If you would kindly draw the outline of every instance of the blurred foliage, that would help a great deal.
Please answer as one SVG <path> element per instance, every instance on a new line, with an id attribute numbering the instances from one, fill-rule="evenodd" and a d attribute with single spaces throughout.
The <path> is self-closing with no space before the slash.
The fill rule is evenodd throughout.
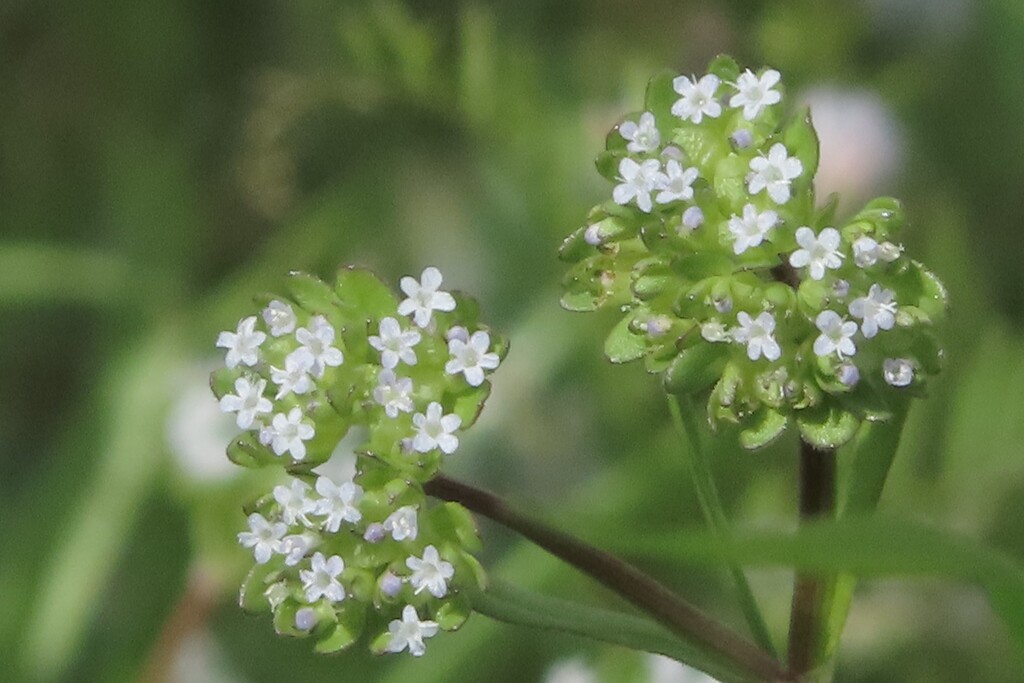
<path id="1" fill-rule="evenodd" d="M 578 652 L 596 661 L 622 655 L 577 638 L 501 626 L 477 615 L 460 634 L 436 640 L 424 658 L 316 657 L 305 643 L 277 639 L 266 620 L 246 618 L 233 603 L 245 553 L 231 544 L 245 520 L 238 502 L 267 484 L 255 478 L 202 481 L 173 459 L 166 426 L 188 369 L 210 361 L 217 330 L 232 328 L 251 296 L 292 268 L 329 275 L 339 263 L 367 264 L 391 282 L 430 263 L 481 301 L 488 319 L 513 340 L 485 418 L 450 464 L 452 473 L 489 486 L 593 541 L 618 547 L 689 598 L 741 624 L 725 570 L 688 558 L 702 522 L 686 463 L 653 378 L 603 362 L 600 344 L 612 319 L 559 312 L 557 242 L 606 191 L 591 161 L 620 112 L 634 109 L 649 75 L 666 66 L 689 74 L 721 51 L 782 70 L 789 93 L 824 84 L 875 91 L 896 116 L 907 154 L 883 190 L 904 200 L 911 223 L 906 241 L 948 283 L 954 304 L 947 369 L 928 400 L 914 407 L 881 506 L 887 518 L 946 527 L 1024 561 L 1024 533 L 1016 515 L 1024 482 L 1024 355 L 1020 221 L 1024 179 L 1024 10 L 1017 0 L 893 0 L 682 3 L 611 0 L 267 2 L 8 0 L 0 5 L 0 295 L 6 333 L 0 346 L 0 374 L 9 393 L 0 417 L 0 679 L 15 681 L 135 681 L 159 649 L 178 600 L 200 570 L 215 585 L 202 633 L 215 666 L 177 680 L 230 680 L 533 681 L 556 659 Z M 837 681 L 1008 681 L 1024 677 L 1011 637 L 978 589 L 949 579 L 981 576 L 960 565 L 928 581 L 867 580 L 858 587 L 837 668 Z M 788 529 L 794 517 L 794 443 L 787 440 L 758 455 L 720 447 L 709 455 L 726 507 L 739 530 Z M 501 530 L 485 524 L 486 564 L 495 574 L 523 586 L 619 606 L 616 600 Z M 790 575 L 771 567 L 751 574 L 777 642 L 785 632 Z M 893 543 L 866 546 L 864 563 L 882 568 Z"/>

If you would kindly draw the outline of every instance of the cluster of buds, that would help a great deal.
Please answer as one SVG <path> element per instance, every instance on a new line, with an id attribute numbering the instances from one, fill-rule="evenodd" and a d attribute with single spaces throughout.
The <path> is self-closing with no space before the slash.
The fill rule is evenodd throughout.
<path id="1" fill-rule="evenodd" d="M 470 513 L 456 503 L 430 503 L 422 489 L 459 445 L 459 434 L 474 423 L 491 389 L 486 375 L 495 369 L 508 349 L 504 341 L 477 323 L 478 307 L 471 299 L 441 290 L 442 275 L 431 266 L 417 279 L 401 278 L 402 302 L 371 273 L 358 269 L 341 269 L 333 287 L 309 275 L 294 273 L 285 281 L 284 294 L 257 297 L 258 314 L 241 319 L 235 331 L 220 333 L 216 346 L 226 349 L 225 367 L 214 372 L 210 383 L 223 411 L 234 414 L 241 435 L 228 446 L 228 458 L 245 467 L 281 466 L 284 481 L 248 509 L 248 530 L 238 534 L 239 542 L 253 552 L 255 565 L 241 589 L 241 603 L 248 611 L 273 611 L 275 629 L 281 634 L 316 637 L 316 651 L 337 651 L 369 633 L 372 651 L 424 654 L 426 637 L 461 626 L 471 610 L 469 593 L 483 587 L 485 576 L 473 554 L 480 546 Z M 336 481 L 316 471 L 354 427 L 367 438 L 357 452 L 357 469 L 352 481 Z"/>
<path id="2" fill-rule="evenodd" d="M 630 116 L 611 131 L 596 166 L 614 185 L 611 199 L 592 209 L 585 224 L 564 241 L 560 257 L 573 264 L 564 281 L 563 306 L 583 312 L 613 306 L 625 314 L 606 341 L 606 353 L 613 363 L 644 359 L 650 373 L 663 373 L 666 390 L 676 395 L 706 395 L 709 422 L 716 428 L 733 424 L 744 447 L 758 448 L 778 437 L 795 420 L 804 439 L 819 448 L 834 448 L 851 439 L 863 419 L 884 420 L 904 396 L 921 394 L 928 378 L 940 370 L 942 352 L 933 330 L 946 314 L 946 293 L 938 278 L 905 254 L 897 239 L 905 218 L 897 200 L 876 199 L 847 221 L 836 222 L 837 197 L 817 206 L 812 182 L 818 163 L 818 142 L 808 112 L 784 120 L 784 99 L 778 70 L 742 71 L 732 59 L 720 56 L 700 79 L 666 74 L 650 81 L 644 111 Z"/>

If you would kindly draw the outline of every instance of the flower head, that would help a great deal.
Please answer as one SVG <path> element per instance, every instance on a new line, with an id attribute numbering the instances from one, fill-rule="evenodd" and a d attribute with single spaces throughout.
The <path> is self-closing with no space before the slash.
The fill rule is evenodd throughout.
<path id="1" fill-rule="evenodd" d="M 694 194 L 692 186 L 699 174 L 698 168 L 692 167 L 684 169 L 678 160 L 671 159 L 666 162 L 665 172 L 660 175 L 658 187 L 661 191 L 655 196 L 655 201 L 660 204 L 666 204 L 676 201 L 692 199 Z"/>
<path id="2" fill-rule="evenodd" d="M 622 182 L 613 188 L 613 199 L 617 204 L 625 206 L 633 200 L 641 211 L 648 213 L 653 209 L 651 194 L 662 181 L 663 175 L 660 171 L 661 166 L 659 161 L 655 159 L 648 159 L 638 163 L 633 159 L 626 157 L 619 162 L 619 180 Z"/>
<path id="3" fill-rule="evenodd" d="M 293 479 L 289 486 L 279 485 L 274 487 L 272 494 L 274 499 L 281 507 L 281 517 L 286 524 L 293 525 L 300 522 L 307 526 L 311 525 L 307 515 L 313 513 L 316 508 L 316 503 L 309 495 L 311 490 L 309 485 L 299 479 Z"/>
<path id="4" fill-rule="evenodd" d="M 715 98 L 715 94 L 720 84 L 720 79 L 712 74 L 708 74 L 697 80 L 692 80 L 684 76 L 679 76 L 673 80 L 673 88 L 682 97 L 673 104 L 671 114 L 685 120 L 689 119 L 693 124 L 700 124 L 704 116 L 711 118 L 720 117 L 722 110 L 721 106 Z"/>
<path id="5" fill-rule="evenodd" d="M 445 373 L 450 374 L 463 373 L 468 384 L 475 387 L 483 383 L 486 370 L 493 370 L 498 367 L 500 360 L 497 353 L 489 351 L 490 343 L 490 335 L 485 331 L 477 331 L 470 336 L 468 343 L 458 338 L 452 338 L 448 343 L 451 359 L 445 364 Z"/>
<path id="6" fill-rule="evenodd" d="M 425 652 L 424 638 L 431 637 L 438 633 L 439 625 L 433 621 L 421 621 L 415 608 L 411 605 L 406 605 L 403 610 L 402 619 L 391 621 L 389 625 L 390 638 L 386 647 L 387 652 L 397 653 L 407 649 L 414 656 L 422 656 Z"/>
<path id="7" fill-rule="evenodd" d="M 323 527 L 326 531 L 334 533 L 339 530 L 343 521 L 352 524 L 359 522 L 363 517 L 358 507 L 363 495 L 363 488 L 349 480 L 338 485 L 326 477 L 322 476 L 316 480 L 316 490 L 322 497 L 316 504 L 315 513 L 326 517 L 323 522 Z"/>
<path id="8" fill-rule="evenodd" d="M 271 366 L 271 379 L 280 388 L 274 400 L 279 400 L 289 393 L 300 395 L 305 394 L 312 390 L 315 385 L 309 373 L 313 372 L 316 361 L 314 357 L 307 347 L 300 347 L 285 357 L 284 370 Z"/>
<path id="9" fill-rule="evenodd" d="M 816 326 L 821 333 L 816 339 L 813 346 L 815 354 L 822 357 L 836 353 L 840 359 L 856 354 L 856 347 L 852 339 L 857 330 L 857 323 L 850 321 L 845 321 L 836 313 L 830 310 L 826 310 L 819 313 L 815 321 Z"/>
<path id="10" fill-rule="evenodd" d="M 346 596 L 345 590 L 337 579 L 344 570 L 344 561 L 340 556 L 334 555 L 328 559 L 321 553 L 317 551 L 312 558 L 310 570 L 301 570 L 299 574 L 304 588 L 307 602 L 314 603 L 322 598 L 326 598 L 333 603 L 342 601 Z"/>
<path id="11" fill-rule="evenodd" d="M 272 336 L 277 337 L 292 333 L 295 329 L 297 322 L 297 318 L 291 305 L 285 302 L 278 300 L 272 300 L 262 312 L 262 317 L 269 328 Z"/>
<path id="12" fill-rule="evenodd" d="M 381 320 L 379 324 L 379 334 L 368 337 L 369 344 L 375 349 L 381 353 L 381 365 L 386 369 L 394 369 L 400 361 L 410 366 L 417 364 L 417 358 L 414 348 L 421 340 L 421 333 L 414 329 L 402 330 L 398 321 L 390 316 Z"/>
<path id="13" fill-rule="evenodd" d="M 656 126 L 654 114 L 645 111 L 639 118 L 639 124 L 629 120 L 624 122 L 618 127 L 621 137 L 628 141 L 627 150 L 632 153 L 653 153 L 660 147 L 660 134 Z"/>
<path id="14" fill-rule="evenodd" d="M 730 98 L 729 106 L 734 108 L 743 107 L 743 115 L 745 119 L 752 120 L 756 118 L 763 108 L 780 102 L 781 98 L 780 92 L 772 88 L 780 82 L 781 76 L 779 72 L 773 69 L 768 69 L 759 77 L 748 69 L 740 75 L 735 84 L 738 92 Z"/>
<path id="15" fill-rule="evenodd" d="M 409 579 L 417 595 L 425 590 L 436 598 L 443 598 L 448 592 L 448 582 L 454 574 L 454 569 L 451 564 L 441 559 L 437 550 L 434 545 L 428 545 L 425 549 L 421 559 L 414 556 L 407 558 L 406 565 L 413 572 Z"/>
<path id="16" fill-rule="evenodd" d="M 314 377 L 321 378 L 324 374 L 326 367 L 335 367 L 341 365 L 344 359 L 342 352 L 333 345 L 335 337 L 335 330 L 325 317 L 317 315 L 310 320 L 308 328 L 299 328 L 296 332 L 296 339 L 309 354 L 312 358 L 311 372 Z"/>
<path id="17" fill-rule="evenodd" d="M 749 164 L 751 171 L 747 178 L 749 193 L 755 195 L 766 189 L 770 198 L 777 204 L 784 204 L 789 201 L 791 194 L 791 182 L 802 174 L 803 170 L 802 164 L 798 158 L 788 156 L 787 148 L 781 143 L 775 143 L 770 149 L 768 155 L 754 157 Z"/>
<path id="18" fill-rule="evenodd" d="M 894 300 L 894 292 L 883 288 L 877 284 L 872 284 L 867 296 L 855 299 L 850 303 L 849 310 L 852 316 L 861 320 L 861 330 L 865 338 L 872 338 L 877 335 L 879 330 L 891 330 L 895 323 L 896 304 Z"/>
<path id="19" fill-rule="evenodd" d="M 413 388 L 412 380 L 408 378 L 397 378 L 393 370 L 389 369 L 383 369 L 378 377 L 378 382 L 373 391 L 373 397 L 375 402 L 384 407 L 386 415 L 390 418 L 397 418 L 399 412 L 413 412 L 414 404 L 411 396 Z"/>
<path id="20" fill-rule="evenodd" d="M 834 228 L 826 227 L 816 236 L 811 228 L 805 226 L 797 229 L 795 235 L 796 241 L 802 247 L 792 253 L 789 260 L 790 264 L 796 268 L 809 267 L 810 277 L 815 280 L 822 280 L 827 269 L 837 269 L 842 265 L 843 255 L 839 250 L 841 239 L 840 233 Z"/>
<path id="21" fill-rule="evenodd" d="M 438 447 L 444 454 L 451 454 L 457 449 L 459 441 L 454 433 L 461 425 L 461 419 L 458 415 L 452 414 L 443 415 L 442 406 L 437 402 L 433 402 L 428 405 L 426 413 L 418 413 L 413 416 L 413 424 L 417 431 L 413 439 L 412 446 L 414 450 L 425 454 Z"/>
<path id="22" fill-rule="evenodd" d="M 304 419 L 302 409 L 294 406 L 287 415 L 279 413 L 274 416 L 271 425 L 271 448 L 278 457 L 287 453 L 296 461 L 304 459 L 306 452 L 305 441 L 312 439 L 315 434 L 315 427 Z"/>
<path id="23" fill-rule="evenodd" d="M 748 313 L 740 311 L 737 316 L 740 326 L 731 330 L 731 338 L 738 342 L 746 344 L 748 358 L 753 361 L 758 359 L 763 355 L 767 360 L 774 361 L 779 359 L 781 355 L 781 349 L 774 336 L 774 332 L 776 324 L 774 317 L 767 311 L 761 312 L 754 320 Z"/>
<path id="24" fill-rule="evenodd" d="M 281 548 L 281 541 L 287 532 L 287 526 L 280 522 L 270 522 L 262 515 L 258 513 L 251 513 L 248 518 L 249 531 L 237 534 L 239 543 L 244 547 L 253 549 L 254 557 L 258 564 L 264 564 L 268 562 L 273 554 L 279 552 Z"/>
<path id="25" fill-rule="evenodd" d="M 418 526 L 417 509 L 413 506 L 402 506 L 389 515 L 383 523 L 383 527 L 386 532 L 390 533 L 393 539 L 397 541 L 410 540 L 416 540 L 418 533 Z"/>
<path id="26" fill-rule="evenodd" d="M 421 328 L 426 328 L 430 321 L 434 310 L 448 312 L 455 310 L 456 306 L 455 300 L 449 292 L 439 291 L 443 279 L 442 275 L 436 267 L 428 267 L 423 270 L 420 282 L 409 276 L 403 277 L 400 281 L 400 288 L 408 297 L 399 304 L 398 311 L 400 315 L 413 315 L 415 324 Z"/>
<path id="27" fill-rule="evenodd" d="M 235 332 L 224 331 L 219 334 L 216 343 L 217 347 L 227 349 L 225 360 L 226 365 L 230 370 L 241 364 L 254 367 L 259 361 L 258 352 L 259 348 L 266 338 L 265 332 L 254 330 L 257 320 L 256 316 L 249 316 L 240 321 Z"/>
<path id="28" fill-rule="evenodd" d="M 237 413 L 236 422 L 239 429 L 248 429 L 253 426 L 259 416 L 271 413 L 273 406 L 269 399 L 265 398 L 263 394 L 267 384 L 266 380 L 260 379 L 252 381 L 246 377 L 239 377 L 234 384 L 235 394 L 227 394 L 221 397 L 219 404 L 222 411 Z"/>
<path id="29" fill-rule="evenodd" d="M 741 254 L 750 248 L 759 246 L 767 237 L 768 231 L 778 223 L 778 214 L 770 209 L 759 213 L 753 204 L 745 204 L 742 217 L 736 216 L 731 217 L 728 222 L 728 228 L 734 240 L 733 249 L 736 255 Z"/>

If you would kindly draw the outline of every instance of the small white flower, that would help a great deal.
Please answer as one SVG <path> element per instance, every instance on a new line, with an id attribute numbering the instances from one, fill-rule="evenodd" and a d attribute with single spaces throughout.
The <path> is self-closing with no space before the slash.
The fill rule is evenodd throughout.
<path id="1" fill-rule="evenodd" d="M 285 357 L 284 370 L 271 366 L 271 380 L 280 388 L 274 399 L 279 400 L 289 393 L 300 395 L 307 393 L 316 387 L 309 374 L 315 366 L 315 359 L 307 347 L 300 347 Z"/>
<path id="2" fill-rule="evenodd" d="M 893 291 L 881 287 L 877 284 L 872 284 L 866 297 L 860 297 L 851 302 L 849 306 L 849 311 L 852 316 L 862 320 L 861 330 L 865 338 L 872 338 L 877 335 L 879 329 L 886 330 L 892 329 L 895 323 L 896 305 Z"/>
<path id="3" fill-rule="evenodd" d="M 435 621 L 420 621 L 416 609 L 411 605 L 406 605 L 403 611 L 401 620 L 392 620 L 389 625 L 390 638 L 385 650 L 392 653 L 398 653 L 407 648 L 413 656 L 422 656 L 425 652 L 425 645 L 422 639 L 434 636 L 438 632 L 439 626 Z"/>
<path id="4" fill-rule="evenodd" d="M 651 194 L 658 186 L 663 176 L 660 171 L 660 162 L 655 159 L 648 159 L 639 163 L 628 157 L 622 159 L 619 164 L 619 178 L 622 182 L 613 188 L 613 200 L 618 204 L 624 206 L 635 199 L 636 206 L 645 213 L 649 213 L 653 207 Z"/>
<path id="5" fill-rule="evenodd" d="M 627 120 L 618 127 L 621 137 L 628 141 L 627 150 L 632 153 L 651 153 L 657 150 L 660 144 L 660 135 L 657 128 L 654 115 L 650 112 L 645 112 L 640 116 L 639 124 Z"/>
<path id="6" fill-rule="evenodd" d="M 753 204 L 745 204 L 742 217 L 734 215 L 728 220 L 728 228 L 734 239 L 733 249 L 736 255 L 741 254 L 750 248 L 759 246 L 767 237 L 768 231 L 778 223 L 778 214 L 770 209 L 759 213 Z"/>
<path id="7" fill-rule="evenodd" d="M 599 223 L 595 223 L 588 226 L 584 232 L 584 241 L 591 246 L 598 247 L 604 242 L 604 236 L 601 231 Z"/>
<path id="8" fill-rule="evenodd" d="M 839 250 L 841 239 L 840 233 L 834 228 L 826 227 L 816 236 L 811 228 L 805 226 L 797 229 L 795 234 L 796 240 L 801 248 L 791 254 L 789 261 L 794 268 L 809 266 L 810 277 L 815 280 L 822 280 L 827 269 L 836 269 L 842 265 L 843 255 Z"/>
<path id="9" fill-rule="evenodd" d="M 731 341 L 732 337 L 723 323 L 717 320 L 711 320 L 701 324 L 701 337 L 707 341 L 715 343 L 720 342 L 726 342 Z"/>
<path id="10" fill-rule="evenodd" d="M 271 447 L 276 455 L 281 456 L 288 452 L 295 461 L 301 461 L 306 455 L 306 447 L 304 442 L 313 438 L 315 434 L 314 426 L 303 420 L 302 408 L 293 407 L 287 415 L 280 413 L 274 415 L 271 425 L 272 434 Z"/>
<path id="11" fill-rule="evenodd" d="M 311 490 L 308 484 L 298 479 L 293 479 L 290 486 L 279 485 L 274 487 L 272 493 L 274 499 L 281 507 L 281 515 L 284 522 L 290 526 L 300 522 L 307 527 L 312 525 L 307 516 L 315 511 L 316 503 L 309 495 Z"/>
<path id="12" fill-rule="evenodd" d="M 310 631 L 315 627 L 318 620 L 318 616 L 316 610 L 310 607 L 304 607 L 297 610 L 295 614 L 295 625 L 298 630 L 303 631 Z"/>
<path id="13" fill-rule="evenodd" d="M 449 352 L 452 357 L 445 365 L 445 373 L 450 374 L 463 373 L 468 384 L 475 387 L 483 383 L 486 370 L 495 370 L 500 363 L 498 353 L 488 351 L 490 344 L 489 334 L 485 331 L 477 331 L 472 334 L 467 343 L 457 338 L 452 338 L 449 342 Z"/>
<path id="14" fill-rule="evenodd" d="M 841 360 L 845 357 L 852 356 L 856 353 L 856 347 L 852 339 L 857 330 L 857 324 L 852 321 L 844 321 L 836 312 L 829 310 L 825 310 L 818 314 L 815 321 L 816 326 L 821 333 L 814 342 L 813 349 L 817 356 L 823 357 L 836 353 Z"/>
<path id="15" fill-rule="evenodd" d="M 375 522 L 368 525 L 363 535 L 364 540 L 370 543 L 379 543 L 386 537 L 387 533 L 382 523 Z"/>
<path id="16" fill-rule="evenodd" d="M 753 133 L 748 129 L 737 129 L 731 136 L 731 140 L 737 149 L 745 149 L 750 147 L 753 143 Z"/>
<path id="17" fill-rule="evenodd" d="M 790 199 L 791 193 L 790 182 L 802 174 L 803 170 L 802 163 L 795 157 L 789 157 L 786 147 L 781 143 L 775 143 L 770 149 L 767 157 L 762 156 L 754 157 L 750 162 L 751 173 L 747 176 L 748 190 L 753 196 L 766 189 L 769 196 L 776 204 L 785 204 Z"/>
<path id="18" fill-rule="evenodd" d="M 260 415 L 271 413 L 273 406 L 269 399 L 265 398 L 263 394 L 267 384 L 266 380 L 259 379 L 254 382 L 245 377 L 239 377 L 234 384 L 235 394 L 228 394 L 221 397 L 219 404 L 222 411 L 227 412 L 237 412 L 236 423 L 239 429 L 249 429 Z"/>
<path id="19" fill-rule="evenodd" d="M 390 534 L 395 541 L 412 540 L 416 540 L 418 533 L 418 525 L 417 510 L 415 506 L 402 506 L 389 515 L 383 522 L 383 529 Z"/>
<path id="20" fill-rule="evenodd" d="M 755 361 L 763 355 L 767 360 L 773 361 L 778 360 L 781 355 L 781 349 L 773 335 L 776 324 L 774 317 L 766 311 L 759 314 L 756 319 L 752 319 L 750 315 L 745 312 L 741 312 L 737 315 L 740 326 L 731 330 L 731 335 L 734 340 L 747 345 L 747 355 L 750 360 Z"/>
<path id="21" fill-rule="evenodd" d="M 444 278 L 437 268 L 432 266 L 424 269 L 422 273 L 420 283 L 408 275 L 400 279 L 400 288 L 408 297 L 399 304 L 398 311 L 399 315 L 406 315 L 413 314 L 415 324 L 421 328 L 425 328 L 429 324 L 434 310 L 448 312 L 455 310 L 456 306 L 456 301 L 450 293 L 438 290 Z"/>
<path id="22" fill-rule="evenodd" d="M 698 168 L 691 167 L 684 170 L 681 164 L 675 160 L 668 160 L 665 166 L 665 172 L 660 176 L 658 186 L 661 191 L 655 196 L 655 201 L 660 204 L 665 204 L 681 200 L 689 200 L 693 198 L 694 192 L 692 186 L 699 174 Z"/>
<path id="23" fill-rule="evenodd" d="M 743 115 L 745 119 L 752 120 L 757 117 L 763 108 L 778 103 L 781 99 L 781 94 L 772 88 L 779 83 L 781 76 L 777 70 L 768 69 L 759 77 L 748 69 L 739 76 L 735 85 L 738 92 L 730 98 L 729 106 L 734 108 L 743 107 Z"/>
<path id="24" fill-rule="evenodd" d="M 288 566 L 294 566 L 300 563 L 305 556 L 318 544 L 319 538 L 313 534 L 307 533 L 287 535 L 282 539 L 279 551 L 285 557 L 285 564 Z"/>
<path id="25" fill-rule="evenodd" d="M 325 317 L 317 315 L 309 321 L 309 328 L 299 328 L 296 332 L 296 339 L 308 352 L 313 357 L 312 373 L 314 377 L 321 378 L 327 366 L 336 367 L 342 364 L 344 359 L 342 352 L 333 345 L 335 337 L 335 330 Z"/>
<path id="26" fill-rule="evenodd" d="M 334 555 L 328 559 L 321 553 L 317 551 L 312 558 L 310 570 L 301 570 L 299 574 L 304 588 L 307 602 L 312 604 L 325 597 L 332 603 L 341 602 L 346 596 L 346 591 L 337 579 L 344 570 L 344 561 L 340 556 Z"/>
<path id="27" fill-rule="evenodd" d="M 277 300 L 272 300 L 262 312 L 262 317 L 269 328 L 272 336 L 277 337 L 292 333 L 295 329 L 297 322 L 297 318 L 291 305 L 285 302 Z"/>
<path id="28" fill-rule="evenodd" d="M 878 245 L 877 253 L 877 257 L 881 260 L 888 263 L 897 260 L 903 252 L 903 247 L 886 241 Z"/>
<path id="29" fill-rule="evenodd" d="M 877 261 L 891 262 L 897 259 L 901 252 L 901 248 L 889 242 L 879 243 L 869 236 L 862 236 L 853 242 L 853 255 L 855 264 L 861 268 L 873 266 Z"/>
<path id="30" fill-rule="evenodd" d="M 912 383 L 914 376 L 914 368 L 912 362 L 906 359 L 898 358 L 888 358 L 883 363 L 883 377 L 888 384 L 895 387 L 906 387 Z"/>
<path id="31" fill-rule="evenodd" d="M 240 321 L 235 332 L 224 331 L 219 334 L 216 343 L 217 347 L 227 349 L 225 360 L 226 366 L 230 369 L 235 368 L 239 363 L 249 366 L 255 366 L 258 361 L 258 349 L 266 338 L 266 333 L 255 330 L 256 316 L 249 316 Z"/>
<path id="32" fill-rule="evenodd" d="M 720 79 L 712 74 L 706 74 L 698 82 L 681 75 L 673 80 L 673 88 L 682 97 L 673 104 L 671 110 L 672 114 L 684 120 L 688 119 L 695 124 L 700 124 L 704 116 L 711 118 L 720 117 L 722 110 L 721 106 L 715 98 L 715 94 L 720 84 Z"/>
<path id="33" fill-rule="evenodd" d="M 381 320 L 379 324 L 379 336 L 375 335 L 369 337 L 368 342 L 375 349 L 381 353 L 381 365 L 386 369 L 394 369 L 400 361 L 410 365 L 416 365 L 417 361 L 416 353 L 413 348 L 421 341 L 421 335 L 419 331 L 412 329 L 403 331 L 398 321 L 390 316 Z"/>
<path id="34" fill-rule="evenodd" d="M 403 582 L 399 577 L 389 571 L 382 575 L 379 581 L 381 590 L 384 595 L 392 598 L 398 595 L 402 588 Z"/>
<path id="35" fill-rule="evenodd" d="M 440 448 L 444 454 L 451 454 L 457 449 L 459 441 L 453 433 L 461 424 L 461 418 L 454 414 L 442 415 L 443 410 L 441 404 L 437 402 L 433 402 L 428 405 L 426 414 L 418 413 L 413 416 L 413 424 L 417 431 L 413 439 L 412 445 L 413 449 L 421 453 L 427 453 L 436 448 Z"/>
<path id="36" fill-rule="evenodd" d="M 857 385 L 860 379 L 860 372 L 856 365 L 849 363 L 844 363 L 837 368 L 836 373 L 838 380 L 844 385 L 851 388 Z"/>
<path id="37" fill-rule="evenodd" d="M 386 416 L 393 419 L 397 417 L 400 412 L 410 413 L 415 409 L 411 396 L 413 389 L 413 384 L 411 378 L 397 378 L 393 370 L 389 369 L 383 369 L 378 378 L 378 382 L 373 391 L 373 397 L 375 402 L 384 407 Z"/>
<path id="38" fill-rule="evenodd" d="M 682 213 L 681 224 L 689 231 L 693 231 L 700 227 L 704 221 L 704 214 L 700 207 L 696 206 L 690 206 Z"/>
<path id="39" fill-rule="evenodd" d="M 426 590 L 436 598 L 443 598 L 448 592 L 447 582 L 451 579 L 454 573 L 454 568 L 450 563 L 441 559 L 435 546 L 429 544 L 425 549 L 421 559 L 414 556 L 407 558 L 406 565 L 413 572 L 409 579 L 414 588 L 414 594 L 418 594 Z"/>
<path id="40" fill-rule="evenodd" d="M 244 547 L 253 549 L 255 561 L 259 564 L 266 564 L 273 554 L 279 552 L 281 547 L 281 540 L 287 532 L 287 527 L 284 523 L 278 522 L 271 523 L 259 513 L 251 513 L 248 518 L 249 531 L 238 533 L 237 537 L 240 544 Z"/>
<path id="41" fill-rule="evenodd" d="M 362 515 L 357 506 L 362 498 L 363 490 L 360 486 L 349 481 L 337 485 L 327 477 L 322 476 L 317 479 L 315 489 L 322 497 L 316 504 L 316 514 L 326 516 L 323 525 L 324 529 L 331 533 L 337 533 L 343 521 L 352 524 L 356 524 L 362 519 Z"/>

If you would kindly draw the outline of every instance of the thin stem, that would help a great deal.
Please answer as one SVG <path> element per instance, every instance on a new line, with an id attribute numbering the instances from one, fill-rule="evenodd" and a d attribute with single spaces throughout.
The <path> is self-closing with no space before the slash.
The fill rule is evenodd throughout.
<path id="1" fill-rule="evenodd" d="M 729 536 L 729 524 L 700 437 L 701 432 L 693 410 L 683 410 L 678 396 L 667 395 L 672 421 L 677 432 L 689 445 L 689 463 L 698 501 L 708 527 L 718 540 Z M 734 581 L 743 613 L 754 637 L 760 646 L 773 655 L 777 656 L 769 631 L 755 597 L 743 571 L 737 563 L 729 561 L 729 569 Z"/>
<path id="2" fill-rule="evenodd" d="M 425 491 L 433 497 L 460 503 L 470 510 L 507 527 L 598 581 L 656 619 L 670 630 L 685 640 L 698 643 L 766 681 L 793 680 L 781 664 L 763 650 L 677 596 L 666 587 L 621 559 L 519 513 L 494 494 L 440 475 L 425 485 Z"/>
<path id="3" fill-rule="evenodd" d="M 795 578 L 791 612 L 789 648 L 789 667 L 796 674 L 805 674 L 820 664 L 819 659 L 825 645 L 822 640 L 828 618 L 832 579 L 815 573 L 798 572 Z M 799 511 L 801 523 L 834 516 L 836 501 L 836 453 L 833 449 L 819 450 L 801 440 L 799 459 Z"/>

